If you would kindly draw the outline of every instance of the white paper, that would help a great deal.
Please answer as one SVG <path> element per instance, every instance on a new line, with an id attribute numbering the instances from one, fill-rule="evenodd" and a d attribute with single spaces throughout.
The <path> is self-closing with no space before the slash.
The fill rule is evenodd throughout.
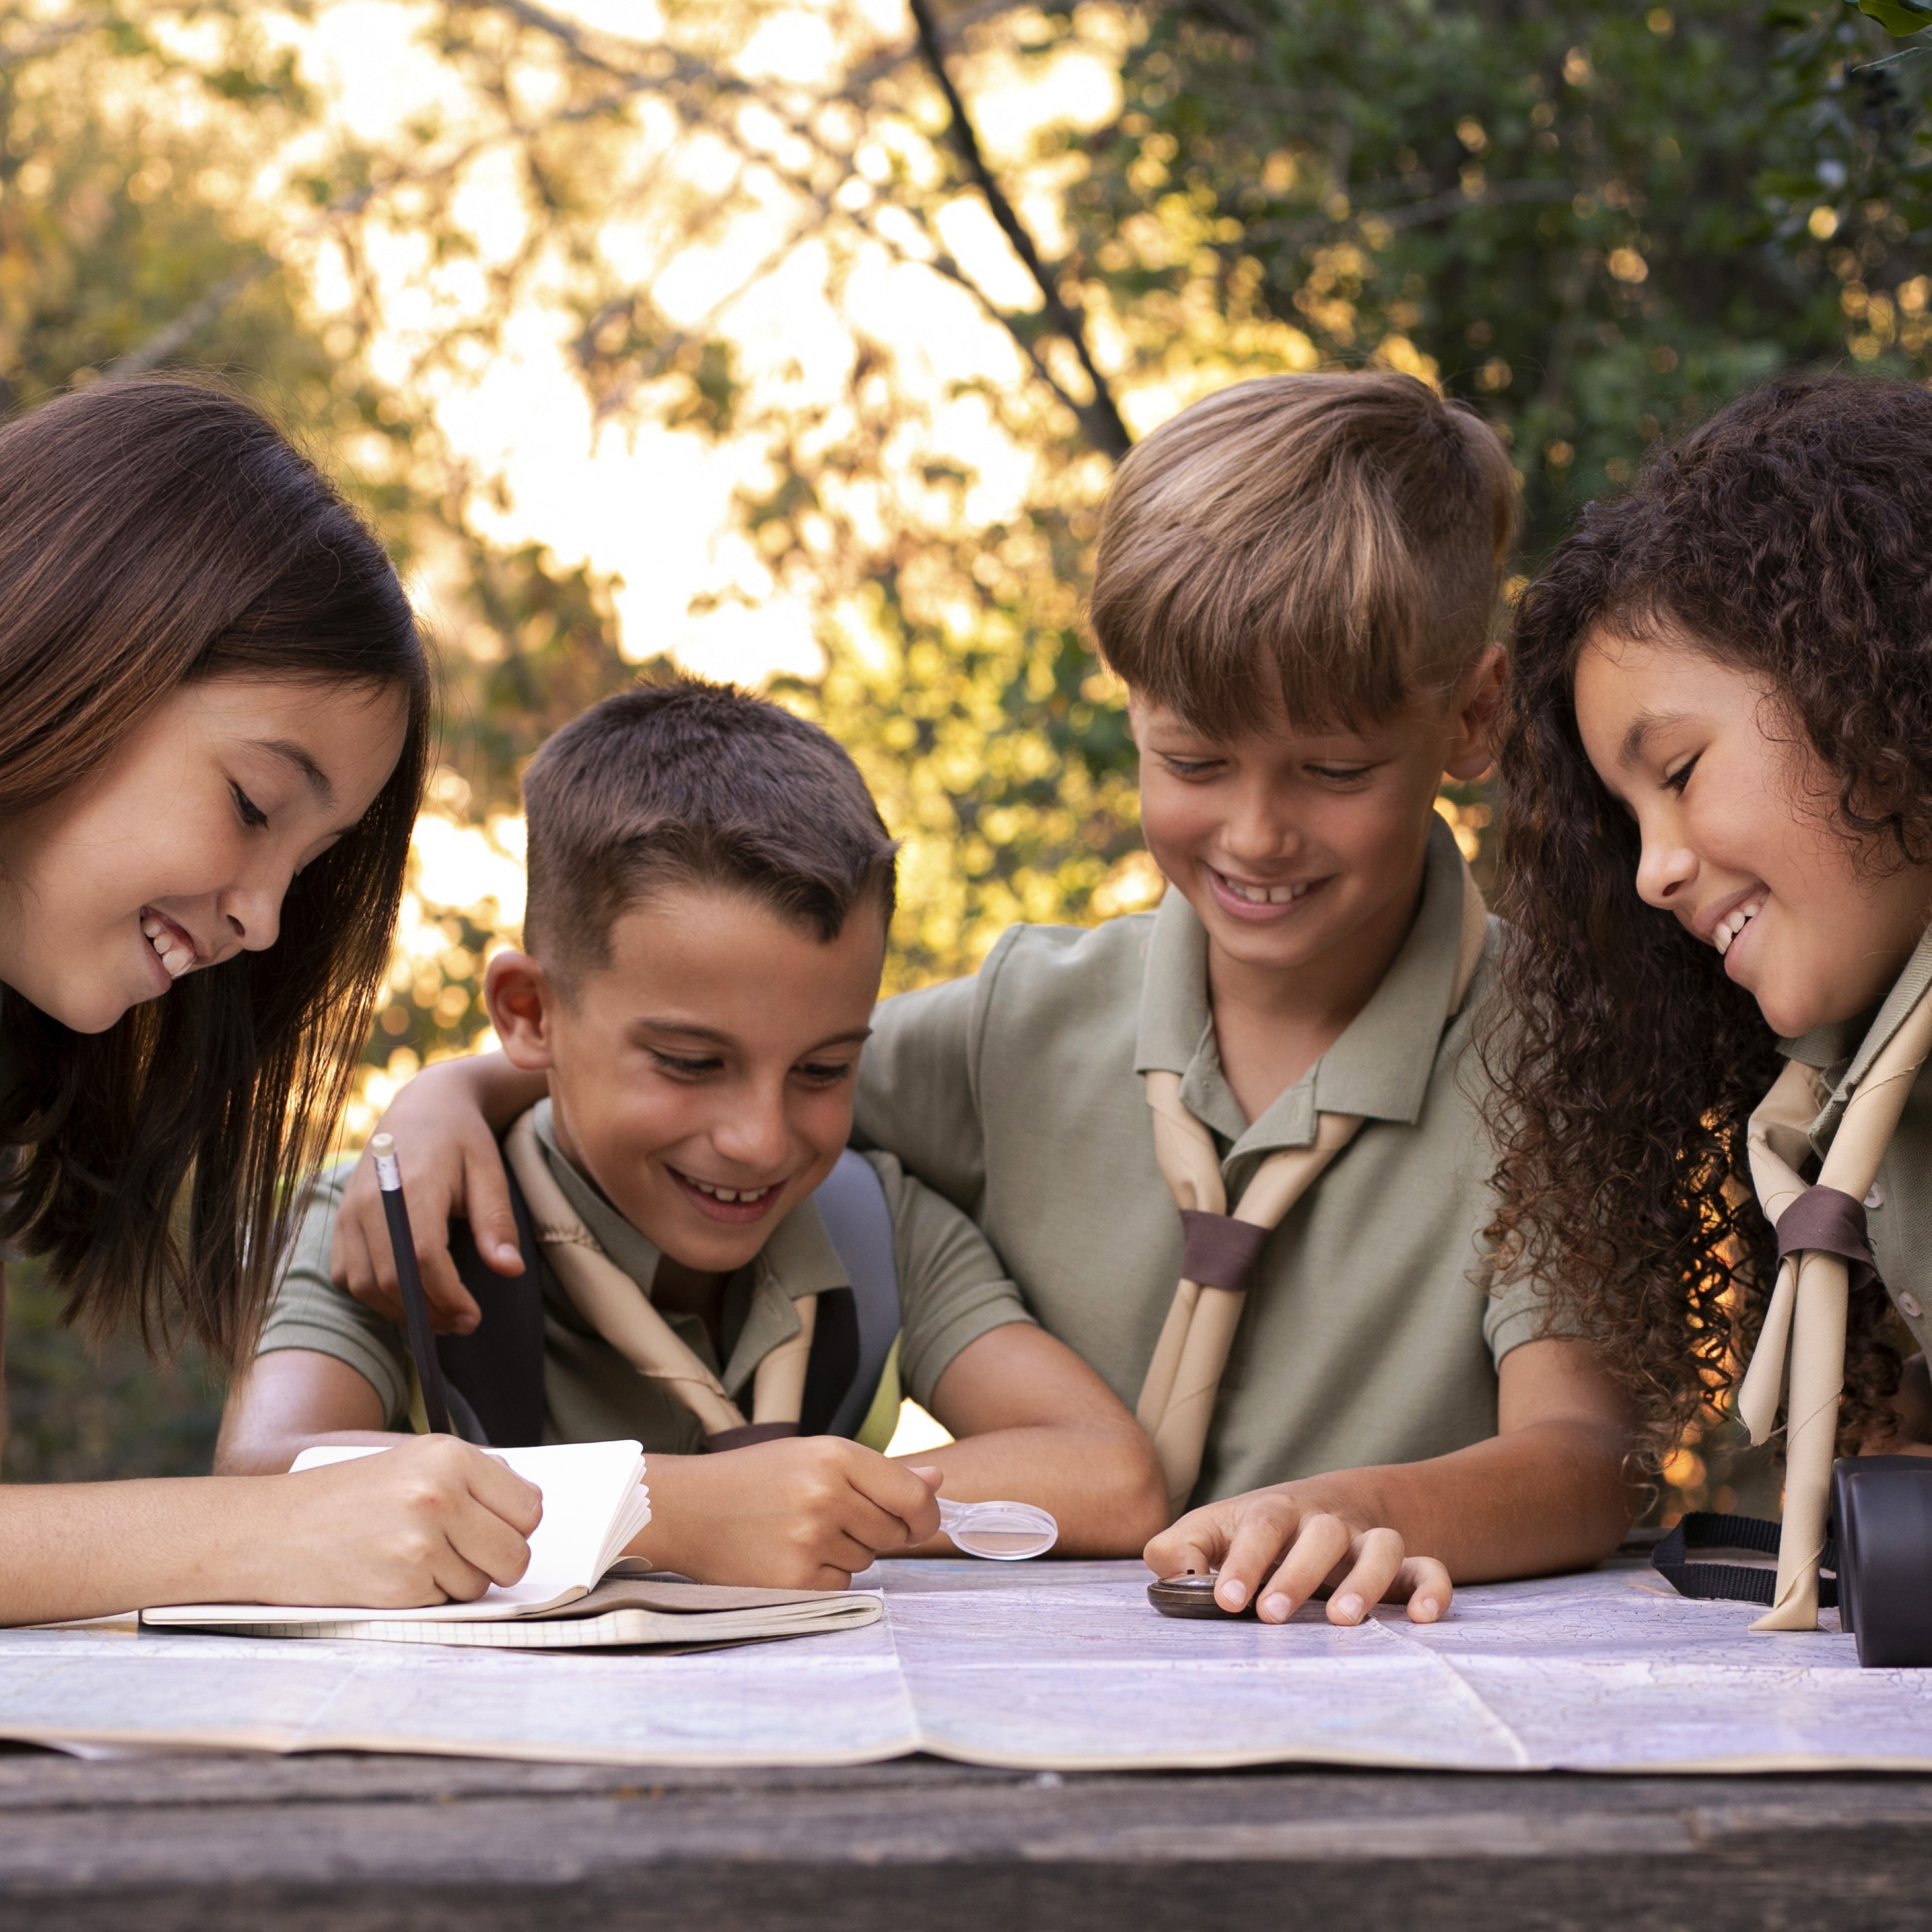
<path id="1" fill-rule="evenodd" d="M 1577 1577 L 1462 1589 L 1447 1621 L 1418 1627 L 1386 1605 L 1361 1628 L 1337 1630 L 1312 1610 L 1283 1627 L 1162 1618 L 1146 1602 L 1147 1571 L 1137 1564 L 906 1562 L 882 1564 L 860 1581 L 884 1589 L 885 1617 L 867 1628 L 686 1658 L 547 1656 L 399 1645 L 53 1630 L 0 1632 L 0 1737 L 124 1748 L 374 1749 L 644 1765 L 855 1764 L 922 1750 L 974 1762 L 1046 1770 L 1156 1768 L 1302 1761 L 1480 1770 L 1932 1769 L 1932 1671 L 1859 1670 L 1851 1639 L 1837 1633 L 1752 1634 L 1753 1606 L 1682 1600 L 1650 1570 L 1626 1564 Z"/>
<path id="2" fill-rule="evenodd" d="M 588 1593 L 649 1519 L 648 1492 L 641 1483 L 644 1457 L 639 1442 L 628 1441 L 502 1449 L 489 1451 L 543 1493 L 543 1518 L 530 1539 L 530 1566 L 517 1584 L 492 1586 L 474 1602 L 433 1606 L 438 1621 L 492 1620 L 560 1606 Z M 205 1622 L 290 1624 L 372 1619 L 422 1620 L 425 1606 L 392 1609 L 350 1605 L 326 1606 L 206 1604 L 153 1609 L 144 1613 L 148 1623 L 164 1625 Z M 322 1447 L 304 1450 L 291 1467 L 294 1473 L 386 1452 L 373 1447 Z"/>

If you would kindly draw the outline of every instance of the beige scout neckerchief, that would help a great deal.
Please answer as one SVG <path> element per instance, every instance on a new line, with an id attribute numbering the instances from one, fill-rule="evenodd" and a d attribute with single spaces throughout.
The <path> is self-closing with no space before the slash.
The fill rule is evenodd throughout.
<path id="1" fill-rule="evenodd" d="M 1198 1478 L 1210 1423 L 1252 1272 L 1268 1236 L 1364 1124 L 1360 1116 L 1322 1112 L 1312 1144 L 1279 1150 L 1262 1161 L 1230 1214 L 1220 1154 L 1210 1130 L 1187 1110 L 1181 1100 L 1182 1076 L 1170 1070 L 1150 1069 L 1144 1074 L 1145 1097 L 1152 1112 L 1156 1162 L 1181 1214 L 1184 1232 L 1183 1273 L 1148 1369 L 1138 1404 L 1137 1418 L 1153 1441 L 1166 1480 L 1171 1508 L 1183 1508 Z M 1486 934 L 1486 909 L 1480 890 L 1464 863 L 1462 923 L 1449 1014 L 1460 1012 L 1481 956 Z"/>
<path id="2" fill-rule="evenodd" d="M 1870 1271 L 1862 1207 L 1921 1066 L 1932 1047 L 1932 994 L 1922 995 L 1875 1057 L 1846 1104 L 1815 1185 L 1807 1186 L 1797 1170 L 1810 1153 L 1808 1131 L 1824 1097 L 1817 1073 L 1795 1059 L 1789 1063 L 1748 1123 L 1748 1151 L 1753 1181 L 1762 1210 L 1777 1231 L 1780 1268 L 1766 1321 L 1739 1392 L 1738 1408 L 1754 1444 L 1763 1444 L 1772 1433 L 1789 1354 L 1785 1494 L 1774 1599 L 1771 1610 L 1750 1626 L 1756 1631 L 1816 1629 L 1819 1564 L 1822 1556 L 1843 1375 L 1849 1288 L 1852 1270 Z"/>
<path id="3" fill-rule="evenodd" d="M 574 1209 L 552 1174 L 535 1131 L 532 1112 L 526 1112 L 506 1137 L 505 1153 L 529 1208 L 536 1240 L 575 1307 L 639 1373 L 659 1383 L 697 1418 L 706 1432 L 707 1450 L 721 1450 L 798 1433 L 807 1366 L 815 1324 L 817 1296 L 798 1298 L 793 1304 L 800 1320 L 800 1331 L 764 1357 L 754 1372 L 752 1418 L 749 1423 L 703 1360 L 680 1338 L 632 1277 L 610 1258 Z"/>

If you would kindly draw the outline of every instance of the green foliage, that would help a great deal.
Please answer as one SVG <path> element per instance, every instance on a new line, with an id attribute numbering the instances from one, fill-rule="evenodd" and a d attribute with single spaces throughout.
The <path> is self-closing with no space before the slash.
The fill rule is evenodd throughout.
<path id="1" fill-rule="evenodd" d="M 1338 0 L 1279 0 L 1247 12 L 1226 7 L 1161 10 L 1128 61 L 1120 119 L 1088 149 L 1089 176 L 1075 194 L 1085 272 L 1103 281 L 1122 311 L 1208 302 L 1232 326 L 1270 316 L 1303 331 L 1316 357 L 1342 365 L 1373 358 L 1424 370 L 1478 404 L 1508 438 L 1525 482 L 1528 554 L 1538 555 L 1590 497 L 1627 482 L 1652 440 L 1678 430 L 1744 386 L 1782 368 L 1840 360 L 1903 374 L 1923 366 L 1922 128 L 1878 28 L 1844 7 L 1774 10 L 1727 0 L 1646 8 L 1595 0 L 1552 10 L 1480 0 L 1410 0 L 1366 10 Z"/>
<path id="2" fill-rule="evenodd" d="M 148 1362 L 137 1340 L 124 1334 L 96 1349 L 60 1322 L 60 1298 L 46 1285 L 38 1264 L 31 1262 L 7 1267 L 5 1372 L 8 1428 L 4 1446 L 4 1478 L 9 1481 L 76 1481 L 135 1476 L 206 1474 L 210 1466 L 223 1396 L 219 1380 L 193 1349 L 160 1365 Z"/>
<path id="3" fill-rule="evenodd" d="M 1860 12 L 1885 27 L 1894 35 L 1903 37 L 1916 34 L 1932 24 L 1932 4 L 1927 0 L 1856 0 Z"/>

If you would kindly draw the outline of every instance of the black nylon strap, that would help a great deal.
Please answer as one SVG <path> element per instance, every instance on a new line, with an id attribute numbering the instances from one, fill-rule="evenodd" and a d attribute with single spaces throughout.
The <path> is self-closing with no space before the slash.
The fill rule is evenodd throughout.
<path id="1" fill-rule="evenodd" d="M 1776 1576 L 1774 1570 L 1744 1565 L 1689 1562 L 1689 1551 L 1709 1549 L 1744 1550 L 1775 1556 L 1780 1544 L 1780 1525 L 1762 1520 L 1708 1512 L 1688 1514 L 1658 1544 L 1652 1556 L 1652 1565 L 1684 1597 L 1698 1599 L 1738 1600 L 1769 1607 L 1774 1598 Z M 1820 1605 L 1831 1608 L 1837 1605 L 1836 1553 L 1833 1542 L 1828 1538 L 1820 1568 L 1834 1574 L 1820 1576 Z"/>

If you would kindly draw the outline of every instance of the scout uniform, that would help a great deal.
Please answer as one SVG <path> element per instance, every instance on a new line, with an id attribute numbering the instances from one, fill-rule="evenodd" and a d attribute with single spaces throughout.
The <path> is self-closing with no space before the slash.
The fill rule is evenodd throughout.
<path id="1" fill-rule="evenodd" d="M 1492 921 L 1462 1010 L 1454 1012 L 1465 927 L 1465 868 L 1446 825 L 1431 827 L 1420 905 L 1402 948 L 1364 1010 L 1305 1076 L 1250 1124 L 1222 1074 L 1208 1004 L 1206 932 L 1183 897 L 1171 891 L 1156 913 L 1118 918 L 1094 929 L 1019 926 L 1004 934 L 977 976 L 900 996 L 880 1006 L 861 1066 L 855 1120 L 863 1143 L 891 1149 L 912 1172 L 970 1214 L 993 1243 L 1042 1325 L 1084 1358 L 1130 1407 L 1137 1403 L 1183 1270 L 1184 1226 L 1157 1157 L 1144 1076 L 1178 1075 L 1179 1101 L 1214 1136 L 1226 1200 L 1238 1204 L 1267 1156 L 1317 1144 L 1324 1115 L 1362 1120 L 1258 1247 L 1191 1492 L 1195 1503 L 1338 1468 L 1435 1457 L 1496 1433 L 1497 1365 L 1512 1348 L 1550 1331 L 1534 1287 L 1486 1295 L 1482 1230 L 1493 1211 L 1472 1028 L 1500 937 Z"/>
<path id="2" fill-rule="evenodd" d="M 1841 1384 L 1850 1276 L 1875 1269 L 1918 1348 L 1932 1355 L 1932 1075 L 1924 1070 L 1932 1040 L 1932 932 L 1928 932 L 1862 1034 L 1859 1022 L 1824 1027 L 1780 1045 L 1790 1064 L 1750 1120 L 1748 1150 L 1759 1203 L 1777 1231 L 1780 1262 L 1777 1282 L 1753 1359 L 1739 1390 L 1738 1410 L 1754 1443 L 1769 1439 L 1790 1370 L 1785 1506 L 1773 1608 L 1754 1629 L 1814 1629 Z M 1808 1185 L 1802 1172 L 1814 1155 L 1821 1162 L 1816 1181 Z"/>
<path id="3" fill-rule="evenodd" d="M 998 1326 L 1031 1319 L 984 1239 L 964 1216 L 906 1174 L 890 1156 L 872 1156 L 891 1213 L 902 1324 L 894 1360 L 856 1439 L 883 1450 L 896 1424 L 900 1388 L 926 1404 L 947 1366 L 971 1342 Z M 706 1430 L 696 1414 L 670 1390 L 641 1375 L 575 1306 L 544 1256 L 539 1258 L 544 1359 L 543 1440 L 548 1443 L 634 1438 L 657 1454 L 694 1454 L 704 1448 Z M 352 1166 L 343 1163 L 316 1184 L 259 1342 L 257 1354 L 296 1348 L 328 1354 L 357 1370 L 378 1394 L 388 1429 L 409 1427 L 413 1394 L 407 1346 L 400 1326 L 357 1301 L 329 1277 L 333 1222 Z M 734 1398 L 750 1391 L 760 1364 L 797 1338 L 802 1326 L 794 1304 L 850 1285 L 848 1274 L 809 1199 L 785 1215 L 753 1261 L 730 1278 L 723 1300 L 722 1361 L 702 1322 L 687 1312 L 667 1315 L 668 1325 Z M 557 1148 L 547 1100 L 531 1111 L 530 1122 L 551 1177 L 601 1248 L 647 1300 L 659 1252 Z"/>

